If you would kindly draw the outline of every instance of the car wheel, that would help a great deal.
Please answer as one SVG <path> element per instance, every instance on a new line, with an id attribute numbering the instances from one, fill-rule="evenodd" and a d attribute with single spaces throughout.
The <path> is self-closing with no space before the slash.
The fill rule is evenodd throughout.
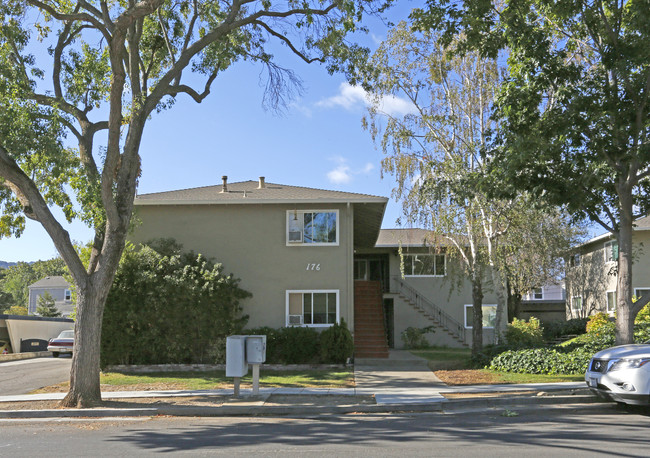
<path id="1" fill-rule="evenodd" d="M 59 357 L 59 352 L 52 352 L 52 356 L 56 358 L 57 357 Z"/>

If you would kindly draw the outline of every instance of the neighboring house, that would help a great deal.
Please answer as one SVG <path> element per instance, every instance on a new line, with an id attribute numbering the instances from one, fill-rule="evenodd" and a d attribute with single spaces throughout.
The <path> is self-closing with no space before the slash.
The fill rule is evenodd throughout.
<path id="1" fill-rule="evenodd" d="M 42 279 L 28 286 L 29 291 L 28 312 L 29 315 L 35 315 L 38 307 L 38 300 L 40 296 L 47 292 L 52 296 L 55 301 L 55 305 L 64 318 L 69 316 L 73 311 L 75 305 L 72 301 L 70 284 L 61 276 L 50 276 Z"/>
<path id="2" fill-rule="evenodd" d="M 257 181 L 229 183 L 224 176 L 223 185 L 141 195 L 135 199 L 136 216 L 140 223 L 130 238 L 135 242 L 144 242 L 158 238 L 174 238 L 187 249 L 212 257 L 241 280 L 241 286 L 253 294 L 243 305 L 250 327 L 306 326 L 323 329 L 344 318 L 355 337 L 355 355 L 360 356 L 387 356 L 387 343 L 401 348 L 400 333 L 409 326 L 424 327 L 435 324 L 438 328 L 431 342 L 452 346 L 471 344 L 471 323 L 466 321 L 471 305 L 471 289 L 468 282 L 452 282 L 448 273 L 454 264 L 442 253 L 432 253 L 424 244 L 426 232 L 419 230 L 380 230 L 388 198 L 369 195 L 265 183 L 264 176 Z M 486 293 L 485 316 L 486 329 L 494 322 L 495 300 Z M 399 246 L 404 250 L 405 279 L 400 276 Z M 486 333 L 486 342 L 491 340 L 489 329 Z"/>
<path id="3" fill-rule="evenodd" d="M 567 296 L 566 317 L 570 318 L 585 317 L 598 312 L 605 312 L 613 316 L 616 306 L 617 260 L 618 256 L 618 243 L 609 233 L 594 238 L 575 248 L 573 253 L 568 260 L 566 280 Z M 632 285 L 634 293 L 637 297 L 650 292 L 650 215 L 635 221 L 633 235 L 633 252 Z"/>
<path id="4" fill-rule="evenodd" d="M 555 321 L 561 321 L 566 319 L 566 293 L 564 281 L 555 284 L 551 283 L 534 289 L 523 296 L 516 315 L 517 318 L 527 320 L 531 317 L 537 318 L 543 323 L 549 323 Z"/>

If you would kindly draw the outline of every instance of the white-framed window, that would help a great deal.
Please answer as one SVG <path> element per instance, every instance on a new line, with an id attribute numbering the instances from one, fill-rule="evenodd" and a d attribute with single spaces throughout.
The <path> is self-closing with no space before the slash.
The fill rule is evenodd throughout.
<path id="1" fill-rule="evenodd" d="M 614 262 L 618 260 L 618 241 L 609 241 L 604 243 L 605 262 Z"/>
<path id="2" fill-rule="evenodd" d="M 71 301 L 71 291 L 70 289 L 66 289 L 64 293 L 64 300 L 68 302 Z"/>
<path id="3" fill-rule="evenodd" d="M 634 288 L 634 295 L 637 299 L 637 300 L 641 298 L 642 296 L 650 294 L 650 288 L 646 287 L 644 288 Z"/>
<path id="4" fill-rule="evenodd" d="M 286 290 L 286 326 L 301 326 L 328 327 L 340 321 L 339 290 Z"/>
<path id="5" fill-rule="evenodd" d="M 412 276 L 439 277 L 446 276 L 446 256 L 443 254 L 403 254 L 404 275 L 407 277 Z"/>
<path id="6" fill-rule="evenodd" d="M 331 246 L 335 246 L 339 244 L 339 214 L 338 210 L 287 210 L 287 226 L 286 241 L 287 245 Z"/>
<path id="7" fill-rule="evenodd" d="M 571 299 L 571 306 L 572 310 L 582 310 L 582 297 L 580 296 L 573 296 Z"/>
<path id="8" fill-rule="evenodd" d="M 543 300 L 544 296 L 544 291 L 543 287 L 539 287 L 541 288 L 535 288 L 533 291 L 533 298 L 539 300 Z"/>
<path id="9" fill-rule="evenodd" d="M 616 309 L 617 298 L 617 294 L 615 290 L 611 291 L 607 291 L 606 293 L 607 305 L 607 313 L 614 313 Z"/>
<path id="10" fill-rule="evenodd" d="M 496 304 L 482 304 L 482 311 L 483 329 L 491 329 L 495 327 L 496 320 L 497 306 Z M 472 329 L 473 319 L 473 305 L 467 303 L 464 307 L 464 323 L 466 329 Z"/>

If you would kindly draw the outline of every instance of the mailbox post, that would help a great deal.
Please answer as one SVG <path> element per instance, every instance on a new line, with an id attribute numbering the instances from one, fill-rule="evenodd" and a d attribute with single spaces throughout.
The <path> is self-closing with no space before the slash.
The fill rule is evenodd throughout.
<path id="1" fill-rule="evenodd" d="M 253 380 L 253 386 L 252 395 L 255 396 L 259 395 L 259 368 L 260 364 L 265 362 L 266 356 L 266 335 L 248 335 L 246 338 L 246 354 L 247 362 L 252 365 L 253 373 L 252 372 Z"/>

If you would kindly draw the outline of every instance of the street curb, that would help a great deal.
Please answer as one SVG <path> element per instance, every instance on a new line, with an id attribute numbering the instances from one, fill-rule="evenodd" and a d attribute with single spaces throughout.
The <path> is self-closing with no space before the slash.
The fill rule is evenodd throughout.
<path id="1" fill-rule="evenodd" d="M 99 408 L 95 409 L 60 409 L 38 410 L 22 410 L 0 411 L 0 419 L 20 419 L 43 418 L 61 418 L 59 417 L 70 418 L 84 417 L 93 418 L 116 417 L 153 416 L 158 415 L 158 409 L 154 408 L 132 409 Z"/>
<path id="2" fill-rule="evenodd" d="M 336 415 L 355 413 L 380 414 L 401 413 L 429 413 L 438 412 L 452 414 L 471 411 L 492 410 L 496 408 L 526 408 L 534 406 L 554 407 L 571 405 L 594 404 L 608 405 L 594 395 L 568 395 L 564 396 L 534 397 L 511 397 L 463 399 L 417 404 L 369 405 L 325 406 L 217 406 L 213 407 L 205 406 L 198 407 L 190 406 L 163 406 L 155 408 L 116 409 L 108 408 L 86 409 L 13 410 L 9 411 L 0 411 L 0 419 L 33 418 L 114 417 L 155 416 L 196 417 L 257 416 L 305 416 Z"/>

